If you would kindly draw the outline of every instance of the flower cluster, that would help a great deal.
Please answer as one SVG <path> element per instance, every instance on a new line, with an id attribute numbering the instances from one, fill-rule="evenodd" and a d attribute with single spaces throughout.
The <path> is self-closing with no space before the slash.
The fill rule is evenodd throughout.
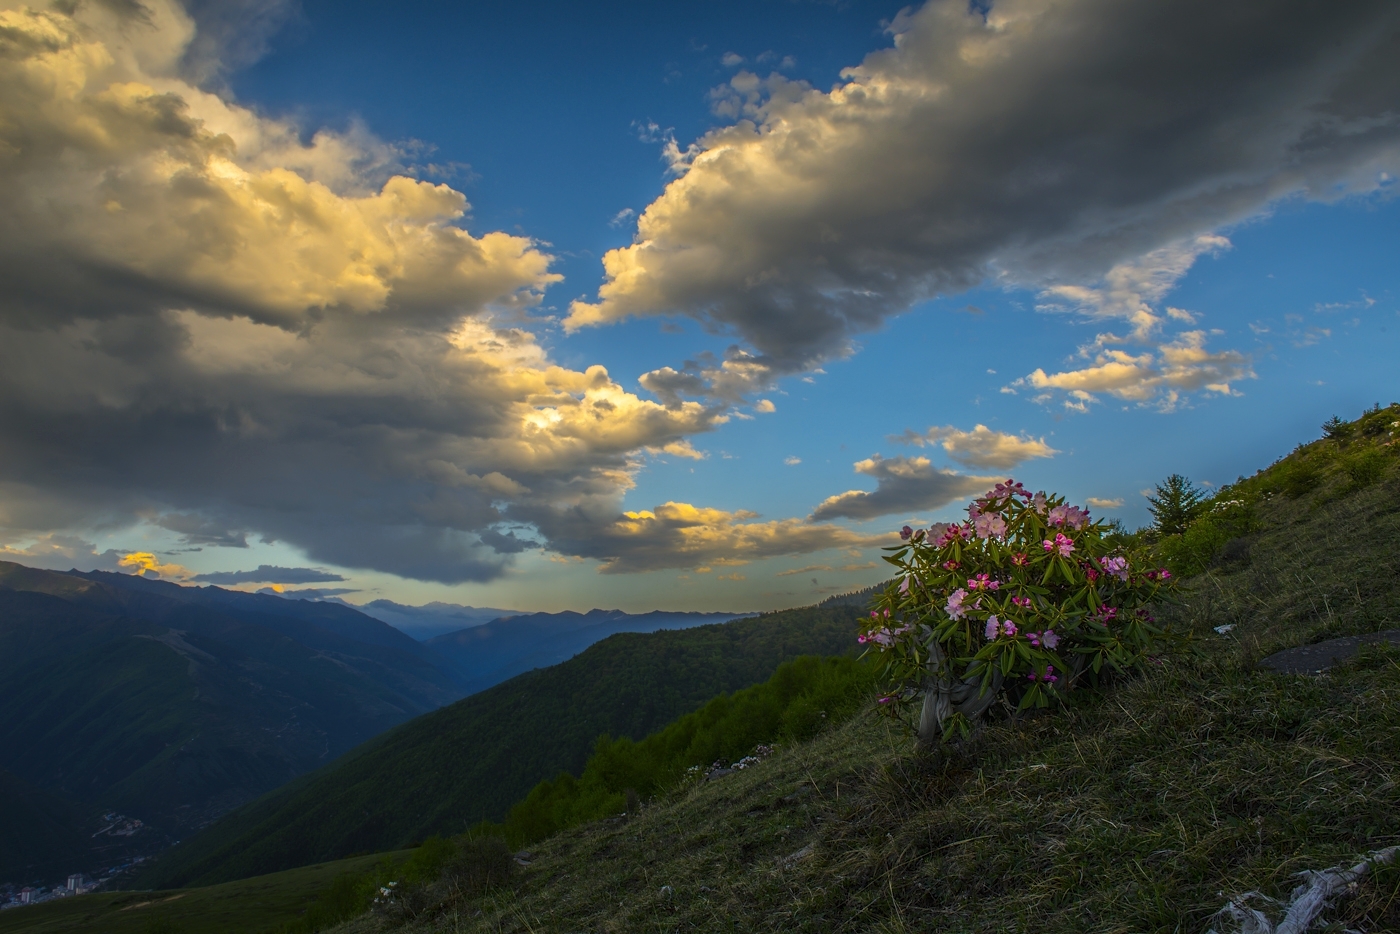
<path id="1" fill-rule="evenodd" d="M 1009 479 L 970 504 L 967 520 L 902 531 L 903 542 L 885 559 L 900 572 L 878 601 L 858 638 L 885 659 L 886 686 L 879 708 L 896 716 L 939 691 L 945 701 L 934 710 L 955 710 L 942 725 L 945 738 L 955 726 L 966 732 L 989 705 L 966 700 L 968 695 L 1002 694 L 1019 709 L 1048 705 L 1083 678 L 1133 670 L 1161 651 L 1171 638 L 1144 609 L 1174 583 L 1168 571 L 1148 565 L 1145 556 L 1120 553 L 1106 538 L 1110 527 L 1094 521 L 1087 510 L 1043 492 L 1032 493 Z M 973 714 L 959 713 L 958 702 Z"/>

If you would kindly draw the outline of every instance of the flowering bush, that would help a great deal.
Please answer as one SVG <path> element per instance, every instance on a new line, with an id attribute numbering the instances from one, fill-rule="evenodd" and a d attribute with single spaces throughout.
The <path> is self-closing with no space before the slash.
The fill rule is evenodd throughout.
<path id="1" fill-rule="evenodd" d="M 886 693 L 880 698 L 882 710 L 897 717 L 918 703 L 917 734 L 923 744 L 969 732 L 1000 696 L 1020 710 L 1048 706 L 1085 675 L 1128 671 L 1142 665 L 1171 638 L 1145 608 L 1175 582 L 1168 570 L 1148 566 L 1140 556 L 1118 553 L 1106 537 L 1111 527 L 1092 521 L 1088 512 L 1042 492 L 1033 495 L 1010 479 L 972 503 L 967 521 L 902 531 L 903 544 L 885 558 L 901 572 L 876 603 L 858 638 L 885 658 Z"/>

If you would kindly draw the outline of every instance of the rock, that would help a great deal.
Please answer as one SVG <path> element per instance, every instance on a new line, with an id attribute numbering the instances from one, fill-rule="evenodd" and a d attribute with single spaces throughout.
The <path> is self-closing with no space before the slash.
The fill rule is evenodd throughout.
<path id="1" fill-rule="evenodd" d="M 1260 666 L 1284 674 L 1317 674 L 1356 654 L 1362 646 L 1382 642 L 1400 645 L 1400 630 L 1389 630 L 1360 636 L 1349 636 L 1284 650 L 1273 654 L 1260 661 Z"/>

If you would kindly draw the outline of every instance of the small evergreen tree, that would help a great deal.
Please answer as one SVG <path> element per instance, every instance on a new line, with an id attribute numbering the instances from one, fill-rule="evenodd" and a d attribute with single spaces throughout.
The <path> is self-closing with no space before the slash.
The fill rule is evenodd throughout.
<path id="1" fill-rule="evenodd" d="M 1156 530 L 1162 535 L 1182 534 L 1201 508 L 1203 495 L 1187 478 L 1179 474 L 1174 474 L 1155 487 L 1157 496 L 1148 496 L 1149 509 L 1154 519 Z"/>
<path id="2" fill-rule="evenodd" d="M 1322 424 L 1322 428 L 1325 437 L 1331 440 L 1341 441 L 1346 439 L 1350 432 L 1351 425 L 1347 422 L 1335 415 Z"/>

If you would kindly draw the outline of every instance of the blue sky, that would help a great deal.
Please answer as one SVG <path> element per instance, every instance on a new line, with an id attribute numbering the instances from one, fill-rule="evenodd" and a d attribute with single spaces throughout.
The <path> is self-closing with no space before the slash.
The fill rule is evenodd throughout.
<path id="1" fill-rule="evenodd" d="M 952 517 L 983 478 L 1013 476 L 1136 526 L 1148 521 L 1143 491 L 1174 471 L 1211 485 L 1250 473 L 1317 435 L 1322 420 L 1396 399 L 1400 213 L 1392 196 L 1400 136 L 1390 104 L 1400 76 L 1382 51 L 1399 26 L 1388 4 L 1360 4 L 1344 18 L 1313 4 L 1280 24 L 1266 5 L 1144 4 L 1129 13 L 1101 3 L 894 6 L 868 2 L 657 5 L 326 4 L 180 7 L 164 0 L 137 16 L 0 4 L 11 27 L 57 37 L 48 56 L 10 65 L 6 144 L 28 156 L 0 169 L 0 196 L 10 209 L 0 257 L 15 288 L 0 318 L 9 335 L 0 481 L 0 543 L 9 559 L 40 565 L 140 569 L 178 580 L 244 570 L 242 586 L 331 587 L 352 600 L 440 601 L 524 609 L 773 609 L 880 581 L 879 548 L 901 524 Z M 83 73 L 76 87 L 34 77 Z"/>

